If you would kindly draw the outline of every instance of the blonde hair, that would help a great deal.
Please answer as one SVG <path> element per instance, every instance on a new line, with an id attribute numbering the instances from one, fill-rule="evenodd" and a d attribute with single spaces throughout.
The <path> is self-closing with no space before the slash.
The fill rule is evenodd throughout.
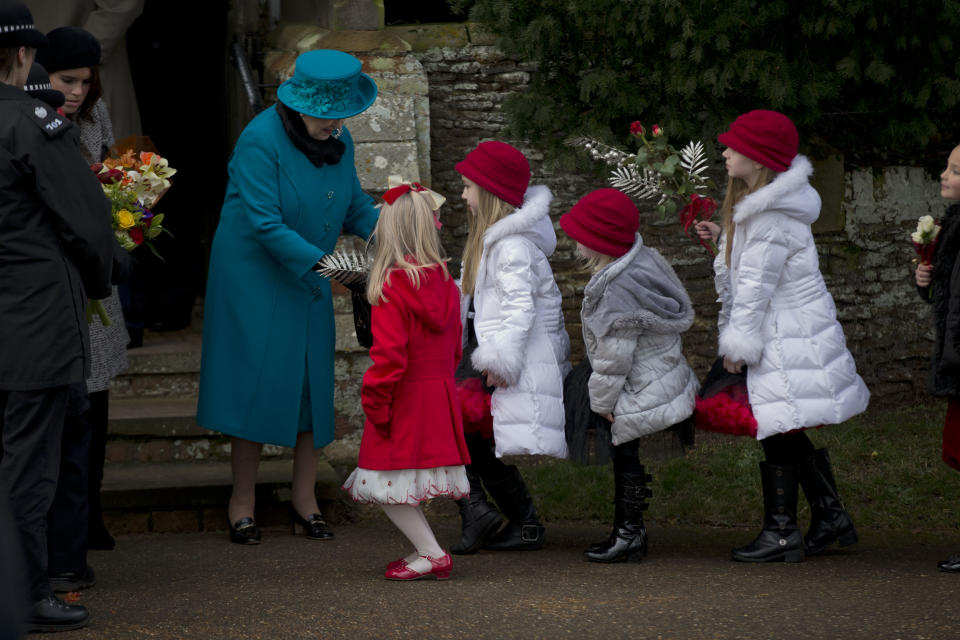
<path id="1" fill-rule="evenodd" d="M 733 209 L 744 197 L 756 191 L 770 183 L 777 174 L 770 168 L 762 166 L 752 189 L 744 179 L 729 177 L 727 188 L 721 209 L 722 213 L 722 224 L 723 234 L 726 239 L 725 246 L 725 263 L 730 266 L 732 246 L 732 240 L 735 229 L 735 224 L 733 218 Z"/>
<path id="2" fill-rule="evenodd" d="M 614 257 L 592 249 L 578 242 L 577 254 L 584 269 L 592 274 L 595 274 L 610 264 L 614 259 Z"/>
<path id="3" fill-rule="evenodd" d="M 379 218 L 371 238 L 376 253 L 368 275 L 367 298 L 371 304 L 376 305 L 381 301 L 386 301 L 383 291 L 384 286 L 389 283 L 393 271 L 399 270 L 404 272 L 418 290 L 419 290 L 421 273 L 431 266 L 440 265 L 445 279 L 449 277 L 429 196 L 412 191 L 398 197 L 392 205 L 384 203 L 381 208 Z"/>
<path id="4" fill-rule="evenodd" d="M 468 215 L 468 225 L 469 231 L 462 256 L 461 288 L 464 293 L 473 295 L 474 291 L 478 266 L 482 255 L 484 237 L 487 230 L 494 224 L 514 211 L 514 206 L 506 202 L 478 185 L 478 210 L 476 215 Z"/>

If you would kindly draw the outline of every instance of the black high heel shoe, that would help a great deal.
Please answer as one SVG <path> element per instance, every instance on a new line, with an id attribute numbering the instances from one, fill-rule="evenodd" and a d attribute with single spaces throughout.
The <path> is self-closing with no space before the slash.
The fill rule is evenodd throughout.
<path id="1" fill-rule="evenodd" d="M 330 529 L 320 513 L 315 513 L 311 514 L 305 519 L 299 515 L 295 508 L 291 504 L 290 509 L 290 513 L 293 535 L 298 535 L 302 529 L 308 539 L 317 540 L 328 540 L 334 538 L 334 532 Z"/>
<path id="2" fill-rule="evenodd" d="M 261 540 L 260 530 L 252 517 L 246 517 L 238 520 L 234 523 L 228 523 L 230 530 L 230 538 L 231 542 L 239 544 L 250 545 L 260 544 Z"/>

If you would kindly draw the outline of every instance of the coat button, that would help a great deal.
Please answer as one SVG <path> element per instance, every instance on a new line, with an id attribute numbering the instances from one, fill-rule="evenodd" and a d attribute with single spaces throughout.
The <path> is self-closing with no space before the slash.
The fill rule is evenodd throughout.
<path id="1" fill-rule="evenodd" d="M 776 492 L 778 496 L 779 495 L 783 495 L 784 493 L 784 492 L 783 488 L 777 488 Z"/>
<path id="2" fill-rule="evenodd" d="M 326 223 L 324 223 L 324 231 L 329 231 L 331 227 L 330 223 L 328 222 Z"/>
<path id="3" fill-rule="evenodd" d="M 327 195 L 328 199 L 332 199 L 334 197 L 335 193 L 334 191 L 328 191 Z"/>

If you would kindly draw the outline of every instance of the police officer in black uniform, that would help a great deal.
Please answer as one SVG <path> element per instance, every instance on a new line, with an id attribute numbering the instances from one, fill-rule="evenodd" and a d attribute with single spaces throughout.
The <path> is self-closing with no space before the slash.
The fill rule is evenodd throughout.
<path id="1" fill-rule="evenodd" d="M 44 43 L 44 35 L 35 29 L 30 11 L 18 1 L 0 0 L 0 422 L 3 456 L 0 460 L 0 500 L 7 500 L 19 535 L 31 606 L 27 618 L 27 631 L 54 631 L 78 628 L 86 624 L 89 615 L 85 607 L 66 604 L 52 595 L 47 572 L 46 518 L 57 486 L 61 438 L 70 386 L 84 381 L 89 374 L 89 340 L 85 312 L 86 300 L 109 296 L 115 239 L 110 224 L 110 207 L 95 176 L 79 154 L 67 119 L 22 91 L 37 48 Z"/>

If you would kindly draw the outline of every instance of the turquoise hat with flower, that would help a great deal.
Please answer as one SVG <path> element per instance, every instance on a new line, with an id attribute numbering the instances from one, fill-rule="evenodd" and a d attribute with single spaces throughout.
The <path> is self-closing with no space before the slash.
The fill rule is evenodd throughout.
<path id="1" fill-rule="evenodd" d="M 378 90 L 372 78 L 361 71 L 362 65 L 360 60 L 345 52 L 321 49 L 305 52 L 297 57 L 294 76 L 282 84 L 277 91 L 277 97 L 285 105 L 303 115 L 332 120 L 354 116 L 368 108 L 375 100 Z"/>

